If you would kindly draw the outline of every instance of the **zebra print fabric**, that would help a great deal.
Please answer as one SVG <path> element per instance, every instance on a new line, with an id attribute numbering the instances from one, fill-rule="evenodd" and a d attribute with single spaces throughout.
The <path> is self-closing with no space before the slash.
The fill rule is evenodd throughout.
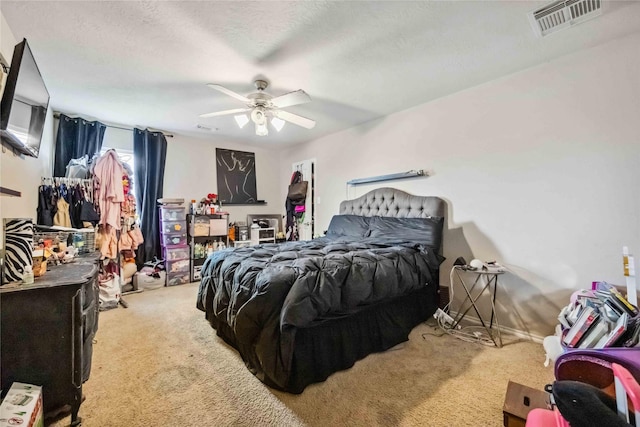
<path id="1" fill-rule="evenodd" d="M 9 282 L 22 281 L 24 269 L 27 265 L 32 265 L 33 261 L 32 251 L 33 237 L 33 223 L 32 219 L 4 219 L 5 252 L 4 269 L 4 281 Z"/>

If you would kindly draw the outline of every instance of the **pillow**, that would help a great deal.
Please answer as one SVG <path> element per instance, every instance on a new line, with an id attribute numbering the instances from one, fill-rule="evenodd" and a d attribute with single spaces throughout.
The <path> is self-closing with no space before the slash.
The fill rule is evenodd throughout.
<path id="1" fill-rule="evenodd" d="M 371 217 L 369 224 L 369 237 L 382 237 L 399 238 L 424 244 L 438 251 L 440 250 L 442 242 L 442 234 L 444 221 L 444 217 L 418 218 L 373 217 Z"/>
<path id="2" fill-rule="evenodd" d="M 367 237 L 369 232 L 369 224 L 370 218 L 356 215 L 336 215 L 333 216 L 328 228 L 326 235 L 329 237 Z"/>

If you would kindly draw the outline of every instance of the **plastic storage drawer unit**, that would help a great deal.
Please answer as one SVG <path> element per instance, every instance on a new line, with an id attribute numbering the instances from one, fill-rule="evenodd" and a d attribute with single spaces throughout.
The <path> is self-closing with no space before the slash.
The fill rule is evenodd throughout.
<path id="1" fill-rule="evenodd" d="M 181 207 L 161 206 L 160 209 L 160 217 L 163 222 L 168 221 L 179 221 L 184 220 L 185 216 L 185 208 Z"/>
<path id="2" fill-rule="evenodd" d="M 162 221 L 161 224 L 162 233 L 177 233 L 181 232 L 182 233 L 186 233 L 186 220 L 180 221 Z"/>
<path id="3" fill-rule="evenodd" d="M 190 261 L 187 257 L 187 259 L 175 260 L 172 261 L 168 260 L 166 262 L 166 269 L 168 274 L 179 272 L 189 272 Z"/>
<path id="4" fill-rule="evenodd" d="M 171 233 L 167 234 L 165 233 L 161 233 L 161 240 L 162 246 L 170 246 L 187 245 L 187 237 L 186 233 Z"/>
<path id="5" fill-rule="evenodd" d="M 190 282 L 190 274 L 187 268 L 187 271 L 181 271 L 171 272 L 167 274 L 167 286 L 173 286 L 178 285 L 185 284 Z"/>
<path id="6" fill-rule="evenodd" d="M 177 260 L 188 259 L 190 255 L 189 246 L 165 246 L 164 249 L 164 259 L 167 261 L 172 261 Z"/>

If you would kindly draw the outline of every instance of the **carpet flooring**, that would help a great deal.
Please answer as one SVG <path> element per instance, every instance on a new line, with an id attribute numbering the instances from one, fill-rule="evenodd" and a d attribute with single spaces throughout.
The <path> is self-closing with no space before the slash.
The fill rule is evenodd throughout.
<path id="1" fill-rule="evenodd" d="M 121 426 L 463 426 L 502 426 L 502 407 L 509 379 L 539 389 L 553 380 L 552 368 L 543 367 L 544 353 L 541 344 L 507 338 L 500 349 L 463 341 L 449 335 L 437 336 L 438 330 L 427 324 L 421 324 L 412 331 L 409 341 L 383 353 L 373 354 L 358 362 L 351 369 L 333 374 L 327 381 L 309 386 L 300 396 L 269 389 L 247 370 L 237 352 L 219 339 L 195 304 L 198 284 L 156 289 L 125 296 L 128 307 L 101 312 L 94 350 L 91 376 L 82 389 L 87 398 L 80 409 L 84 427 Z M 70 425 L 68 417 L 50 424 L 56 426 Z"/>

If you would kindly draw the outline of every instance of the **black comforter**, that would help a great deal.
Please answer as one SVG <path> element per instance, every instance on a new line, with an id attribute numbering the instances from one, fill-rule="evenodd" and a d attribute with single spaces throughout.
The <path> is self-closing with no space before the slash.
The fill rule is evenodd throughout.
<path id="1" fill-rule="evenodd" d="M 366 238 L 355 240 L 321 238 L 310 241 L 291 242 L 225 250 L 212 254 L 203 266 L 197 306 L 226 341 L 238 349 L 249 369 L 266 384 L 281 389 L 286 389 L 291 363 L 296 329 L 310 327 L 330 319 L 348 315 L 380 302 L 403 296 L 425 287 L 434 287 L 438 282 L 438 268 L 442 259 L 431 249 L 416 243 L 394 239 Z"/>

